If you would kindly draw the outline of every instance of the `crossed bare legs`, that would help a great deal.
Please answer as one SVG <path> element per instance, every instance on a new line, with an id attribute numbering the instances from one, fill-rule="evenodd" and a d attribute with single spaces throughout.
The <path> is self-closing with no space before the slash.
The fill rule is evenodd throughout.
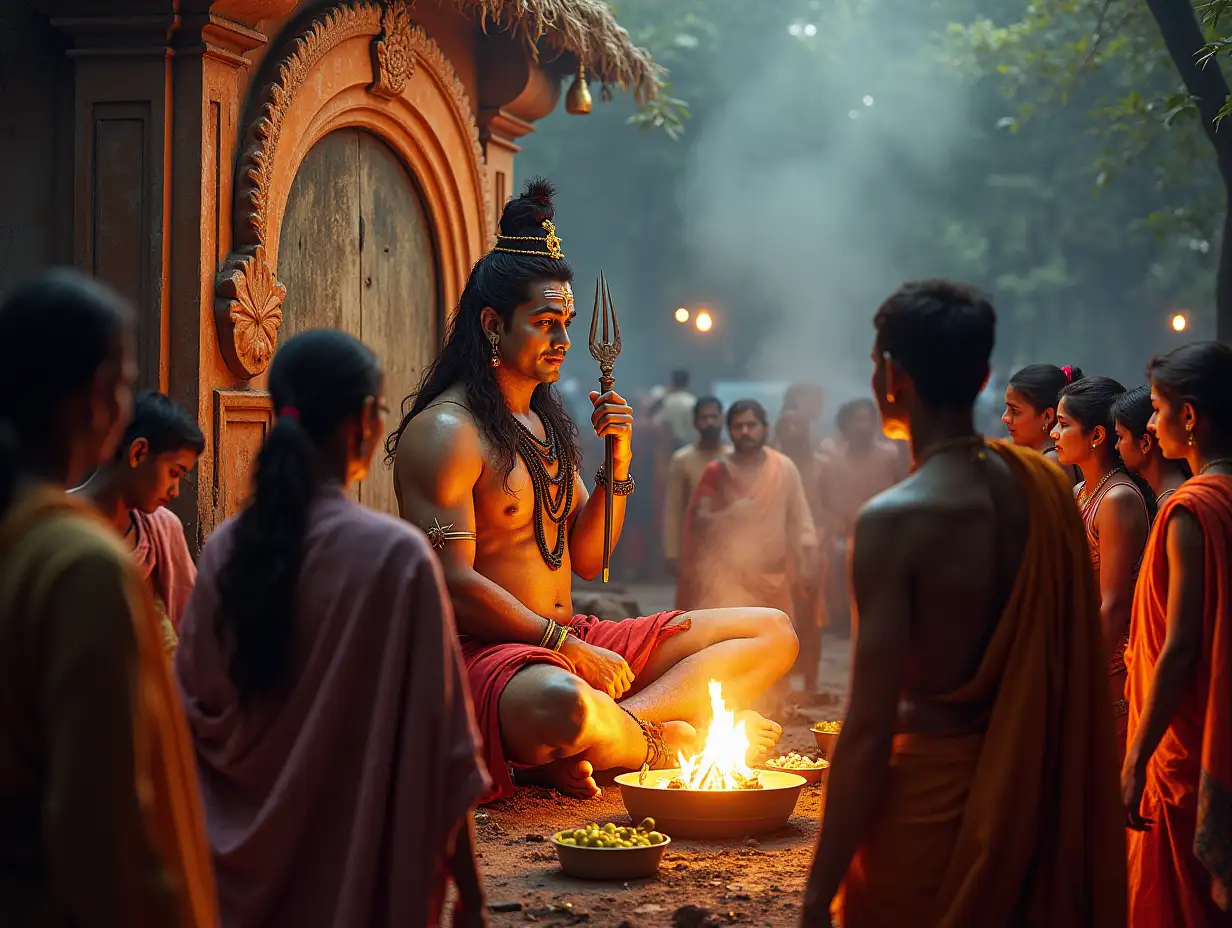
<path id="1" fill-rule="evenodd" d="M 798 642 L 789 618 L 778 610 L 752 607 L 702 610 L 684 614 L 670 624 L 691 621 L 691 627 L 662 641 L 620 704 L 558 666 L 533 664 L 518 672 L 504 688 L 498 708 L 505 755 L 518 765 L 534 768 L 529 778 L 583 799 L 600 795 L 592 773 L 597 770 L 640 768 L 647 755 L 647 743 L 635 718 L 662 724 L 668 759 L 694 749 L 698 729 L 710 723 L 709 679 L 721 680 L 728 706 L 748 706 L 790 671 L 798 651 Z M 737 715 L 744 721 L 755 753 L 764 758 L 779 740 L 782 727 L 750 710 Z"/>

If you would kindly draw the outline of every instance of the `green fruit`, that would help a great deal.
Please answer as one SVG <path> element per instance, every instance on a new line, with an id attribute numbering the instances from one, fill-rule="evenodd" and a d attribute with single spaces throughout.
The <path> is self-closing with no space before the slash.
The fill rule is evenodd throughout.
<path id="1" fill-rule="evenodd" d="M 614 834 L 616 831 L 616 826 L 612 823 L 608 823 L 603 826 L 601 830 L 607 834 Z"/>
<path id="2" fill-rule="evenodd" d="M 561 843 L 565 845 L 576 846 L 577 842 L 575 839 L 570 837 L 571 838 L 565 838 L 561 840 Z"/>
<path id="3" fill-rule="evenodd" d="M 649 842 L 654 845 L 662 844 L 665 840 L 665 836 L 657 831 L 651 831 L 648 836 Z"/>
<path id="4" fill-rule="evenodd" d="M 571 833 L 572 837 L 577 840 L 583 840 L 587 836 L 587 832 L 583 829 L 578 829 Z"/>
<path id="5" fill-rule="evenodd" d="M 643 819 L 641 823 L 638 826 L 638 830 L 646 832 L 654 831 L 656 824 L 654 818 L 648 817 Z"/>

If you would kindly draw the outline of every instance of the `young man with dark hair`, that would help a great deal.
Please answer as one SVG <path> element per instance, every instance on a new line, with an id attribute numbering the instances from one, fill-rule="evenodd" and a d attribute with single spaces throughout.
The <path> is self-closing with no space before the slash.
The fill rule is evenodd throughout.
<path id="1" fill-rule="evenodd" d="M 178 496 L 181 480 L 192 470 L 204 448 L 204 438 L 195 420 L 165 395 L 154 391 L 144 391 L 134 399 L 132 418 L 112 460 L 98 469 L 76 492 L 93 503 L 117 529 L 150 587 L 161 615 L 165 649 L 170 653 L 175 650 L 179 625 L 196 577 L 196 567 L 189 553 L 181 520 L 167 506 Z"/>
<path id="2" fill-rule="evenodd" d="M 682 532 L 685 515 L 694 490 L 706 466 L 732 449 L 722 440 L 723 422 L 723 407 L 718 397 L 706 396 L 698 399 L 694 405 L 693 422 L 699 438 L 696 442 L 675 452 L 669 466 L 664 517 L 664 552 L 669 570 L 675 577 L 678 572 Z"/>
<path id="3" fill-rule="evenodd" d="M 973 405 L 987 377 L 996 319 L 988 299 L 967 286 L 935 280 L 904 285 L 876 313 L 872 385 L 886 436 L 910 442 L 915 469 L 906 480 L 869 501 L 856 520 L 852 558 L 855 640 L 849 707 L 834 757 L 822 827 L 805 897 L 803 924 L 878 925 L 987 925 L 1124 926 L 1127 896 L 1124 821 L 1117 794 L 1116 754 L 1096 591 L 1082 528 L 1067 480 L 1039 455 L 1005 443 L 986 444 L 973 427 Z"/>
<path id="4" fill-rule="evenodd" d="M 767 609 L 738 608 L 634 617 L 611 623 L 575 613 L 570 575 L 592 580 L 602 571 L 607 473 L 582 473 L 577 431 L 554 388 L 572 341 L 568 330 L 575 317 L 572 274 L 554 225 L 553 185 L 538 179 L 504 207 L 495 248 L 474 265 L 445 341 L 387 445 L 402 516 L 425 530 L 437 549 L 455 610 L 468 677 L 494 787 L 488 801 L 513 793 L 512 766 L 524 777 L 582 798 L 599 795 L 594 770 L 672 766 L 679 750 L 692 751 L 697 729 L 710 724 L 709 679 L 721 679 L 729 705 L 747 707 L 786 673 L 795 657 L 796 639 L 787 615 Z M 616 392 L 593 393 L 590 427 L 598 438 L 613 438 L 612 542 L 619 541 L 629 495 L 638 491 L 631 473 L 633 410 Z M 773 746 L 782 730 L 778 725 L 751 712 L 743 716 L 752 743 L 764 751 Z"/>

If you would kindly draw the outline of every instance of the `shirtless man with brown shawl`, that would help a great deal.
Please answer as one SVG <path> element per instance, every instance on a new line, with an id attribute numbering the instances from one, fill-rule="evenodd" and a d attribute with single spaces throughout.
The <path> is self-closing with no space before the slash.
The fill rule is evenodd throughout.
<path id="1" fill-rule="evenodd" d="M 553 226 L 552 185 L 536 180 L 504 208 L 496 248 L 477 263 L 468 280 L 441 353 L 427 371 L 387 449 L 394 462 L 396 489 L 403 517 L 425 529 L 437 547 L 453 602 L 486 759 L 495 785 L 489 800 L 512 793 L 510 765 L 575 796 L 597 796 L 594 770 L 674 765 L 678 749 L 690 750 L 698 728 L 710 723 L 708 680 L 721 680 L 729 705 L 748 706 L 789 670 L 798 647 L 787 615 L 773 609 L 727 609 L 603 622 L 573 613 L 570 572 L 590 580 L 601 571 L 605 493 L 600 480 L 588 496 L 577 450 L 577 431 L 553 388 L 571 343 L 567 329 L 574 316 L 571 270 Z M 591 394 L 595 434 L 615 437 L 613 541 L 619 537 L 627 495 L 635 489 L 630 473 L 631 408 L 615 393 Z M 748 712 L 749 741 L 767 751 L 782 732 L 776 724 Z"/>

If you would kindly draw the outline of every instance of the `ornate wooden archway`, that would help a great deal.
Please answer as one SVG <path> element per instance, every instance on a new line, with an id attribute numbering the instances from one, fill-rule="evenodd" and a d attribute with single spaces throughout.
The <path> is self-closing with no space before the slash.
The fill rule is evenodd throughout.
<path id="1" fill-rule="evenodd" d="M 315 13 L 303 28 L 292 28 L 273 51 L 273 78 L 251 95 L 244 117 L 244 149 L 237 162 L 232 219 L 232 249 L 216 278 L 214 312 L 220 350 L 232 374 L 247 381 L 265 370 L 276 348 L 285 291 L 277 276 L 280 219 L 298 166 L 314 143 L 333 130 L 357 126 L 380 136 L 398 154 L 419 182 L 435 229 L 443 298 L 447 306 L 456 303 L 474 255 L 481 253 L 491 238 L 492 197 L 476 122 L 466 93 L 449 61 L 425 31 L 412 23 L 409 6 L 401 0 L 342 0 Z"/>

